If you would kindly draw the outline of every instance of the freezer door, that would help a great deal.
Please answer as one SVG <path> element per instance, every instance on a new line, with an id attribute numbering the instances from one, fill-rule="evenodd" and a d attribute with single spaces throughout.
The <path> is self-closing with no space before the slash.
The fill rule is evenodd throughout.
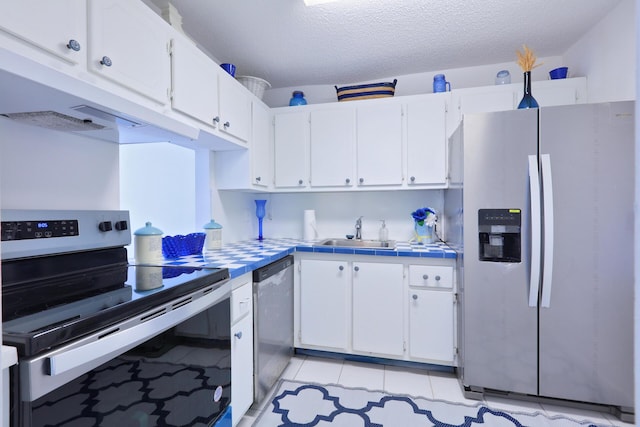
<path id="1" fill-rule="evenodd" d="M 634 149 L 633 103 L 614 103 L 545 108 L 540 109 L 540 153 L 549 159 L 553 184 L 543 181 L 544 190 L 553 185 L 553 200 L 548 200 L 553 209 L 553 236 L 545 241 L 546 251 L 553 246 L 553 268 L 544 272 L 543 291 L 548 293 L 549 308 L 540 307 L 540 394 L 544 396 L 622 406 L 633 407 L 633 247 Z"/>
<path id="2" fill-rule="evenodd" d="M 531 226 L 528 158 L 537 154 L 538 110 L 520 110 L 497 113 L 465 115 L 463 129 L 463 178 L 464 182 L 463 193 L 464 240 L 462 296 L 463 306 L 463 384 L 472 388 L 481 387 L 532 394 L 537 394 L 537 301 L 534 294 L 534 307 L 529 306 L 531 243 Z M 502 262 L 480 261 L 479 209 L 519 209 L 521 213 L 521 262 Z"/>

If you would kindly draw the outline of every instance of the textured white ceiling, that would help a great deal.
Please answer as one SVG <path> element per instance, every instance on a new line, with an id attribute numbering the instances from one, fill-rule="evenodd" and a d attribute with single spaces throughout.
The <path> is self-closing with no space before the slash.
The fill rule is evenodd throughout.
<path id="1" fill-rule="evenodd" d="M 237 75 L 253 75 L 269 81 L 273 88 L 320 84 L 340 85 L 429 71 L 515 61 L 516 51 L 526 44 L 540 57 L 561 55 L 586 32 L 618 4 L 620 0 L 345 0 L 337 3 L 307 7 L 302 0 L 170 0 L 183 18 L 182 29 L 207 51 L 222 62 L 231 62 L 237 65 Z"/>

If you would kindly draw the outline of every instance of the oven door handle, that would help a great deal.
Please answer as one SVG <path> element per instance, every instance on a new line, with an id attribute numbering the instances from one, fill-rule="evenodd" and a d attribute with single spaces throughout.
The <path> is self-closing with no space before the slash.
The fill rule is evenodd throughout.
<path id="1" fill-rule="evenodd" d="M 163 314 L 121 331 L 114 329 L 104 331 L 98 339 L 89 343 L 54 354 L 48 357 L 49 370 L 48 375 L 55 376 L 80 367 L 84 365 L 98 365 L 104 361 L 115 357 L 153 337 L 207 309 L 228 296 L 229 292 L 225 285 L 200 297 L 188 303 Z M 174 301 L 161 307 L 168 309 L 173 306 Z M 143 319 L 151 313 L 147 312 L 137 316 Z M 150 312 L 152 313 L 160 311 L 159 307 Z"/>

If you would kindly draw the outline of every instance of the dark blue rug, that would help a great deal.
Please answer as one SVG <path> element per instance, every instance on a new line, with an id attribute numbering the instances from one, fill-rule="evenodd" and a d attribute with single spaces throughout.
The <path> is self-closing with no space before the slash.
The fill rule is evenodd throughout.
<path id="1" fill-rule="evenodd" d="M 320 385 L 281 380 L 269 402 L 254 424 L 257 427 L 325 427 L 469 427 L 480 426 L 503 427 L 573 427 L 584 426 L 593 427 L 610 426 L 610 424 L 596 424 L 586 420 L 575 420 L 562 416 L 547 417 L 543 412 L 507 412 L 503 410 L 493 409 L 481 403 L 475 406 L 403 395 L 393 395 L 383 392 L 349 388 L 336 385 Z"/>

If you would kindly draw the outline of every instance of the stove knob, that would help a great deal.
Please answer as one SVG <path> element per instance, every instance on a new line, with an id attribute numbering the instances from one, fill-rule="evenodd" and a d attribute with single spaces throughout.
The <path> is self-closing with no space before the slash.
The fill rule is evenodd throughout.
<path id="1" fill-rule="evenodd" d="M 119 231 L 123 231 L 128 229 L 128 226 L 127 221 L 123 220 L 119 221 L 118 220 L 115 224 L 115 229 Z"/>
<path id="2" fill-rule="evenodd" d="M 102 221 L 104 222 L 100 222 L 98 226 L 99 230 L 103 232 L 107 232 L 112 230 L 112 225 L 111 221 Z"/>

